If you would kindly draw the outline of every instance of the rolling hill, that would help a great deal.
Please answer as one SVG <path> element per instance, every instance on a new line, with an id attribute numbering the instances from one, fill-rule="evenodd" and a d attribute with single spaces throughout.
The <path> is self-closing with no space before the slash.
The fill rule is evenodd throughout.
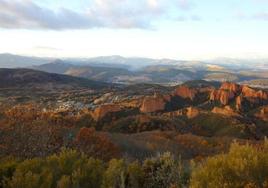
<path id="1" fill-rule="evenodd" d="M 0 68 L 20 68 L 32 66 L 36 65 L 40 65 L 44 64 L 49 63 L 54 60 L 51 58 L 46 58 L 32 57 L 17 55 L 10 54 L 8 53 L 2 53 L 4 54 L 0 54 Z"/>
<path id="2" fill-rule="evenodd" d="M 124 84 L 132 84 L 143 83 L 169 85 L 177 85 L 190 80 L 199 80 L 201 79 L 211 81 L 229 81 L 234 82 L 247 83 L 253 80 L 258 80 L 258 86 L 266 86 L 268 85 L 260 80 L 267 79 L 267 60 L 244 60 L 223 58 L 206 61 L 184 61 L 169 59 L 154 59 L 133 57 L 129 58 L 118 56 L 105 56 L 93 58 L 67 58 L 61 59 L 45 58 L 21 56 L 9 54 L 0 54 L 0 68 L 27 68 L 52 73 L 63 74 L 71 76 L 79 77 L 97 81 Z"/>
<path id="3" fill-rule="evenodd" d="M 28 69 L 7 69 L 4 68 L 0 69 L 0 88 L 23 87 L 23 88 L 30 87 L 40 87 L 45 88 L 49 86 L 58 87 L 82 87 L 95 89 L 102 88 L 108 86 L 108 84 L 101 82 L 94 81 L 83 78 L 81 78 L 65 75 L 50 73 L 39 71 Z"/>

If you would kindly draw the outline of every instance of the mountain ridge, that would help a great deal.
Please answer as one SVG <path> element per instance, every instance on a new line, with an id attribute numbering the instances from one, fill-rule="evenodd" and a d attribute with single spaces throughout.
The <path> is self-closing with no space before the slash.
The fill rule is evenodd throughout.
<path id="1" fill-rule="evenodd" d="M 18 69 L 0 68 L 0 79 L 1 81 L 0 86 L 1 88 L 10 87 L 16 87 L 21 86 L 19 87 L 36 86 L 45 87 L 46 84 L 52 84 L 56 86 L 59 85 L 67 86 L 80 87 L 85 87 L 100 88 L 108 86 L 108 84 L 101 82 L 94 81 L 83 78 L 74 77 L 72 76 L 64 75 L 53 73 L 49 73 L 30 69 L 22 68 Z"/>

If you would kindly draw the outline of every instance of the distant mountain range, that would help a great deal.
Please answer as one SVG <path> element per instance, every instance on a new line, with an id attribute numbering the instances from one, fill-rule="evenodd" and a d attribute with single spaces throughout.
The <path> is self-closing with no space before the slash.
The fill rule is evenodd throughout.
<path id="1" fill-rule="evenodd" d="M 33 69 L 50 73 L 54 73 L 90 79 L 92 80 L 104 82 L 125 84 L 146 83 L 154 83 L 166 85 L 175 85 L 180 84 L 186 81 L 197 80 L 220 81 L 220 82 L 227 81 L 248 83 L 253 86 L 256 82 L 260 86 L 266 87 L 268 78 L 268 60 L 263 59 L 259 60 L 245 60 L 222 58 L 204 62 L 200 61 L 183 61 L 168 59 L 131 58 L 126 58 L 119 56 L 107 56 L 92 58 L 70 58 L 64 59 L 42 58 L 20 56 L 9 54 L 0 54 L 0 67 L 9 68 L 14 68 L 16 67 Z"/>
<path id="2" fill-rule="evenodd" d="M 232 69 L 220 65 L 208 64 L 200 62 L 182 62 L 177 64 L 173 62 L 148 65 L 135 70 L 130 69 L 117 66 L 113 66 L 109 64 L 111 66 L 104 66 L 107 64 L 101 64 L 101 66 L 96 63 L 94 64 L 75 64 L 62 60 L 55 60 L 57 61 L 37 66 L 30 67 L 33 69 L 48 72 L 68 75 L 85 78 L 98 81 L 113 83 L 125 84 L 148 83 L 154 83 L 166 85 L 177 85 L 190 80 L 203 80 L 224 82 L 225 81 L 240 82 L 257 83 L 253 80 L 263 80 L 266 85 L 268 77 L 268 71 L 262 70 L 263 69 L 257 70 L 244 69 L 236 70 L 236 68 Z M 264 84 L 258 84 L 262 86 Z"/>
<path id="3" fill-rule="evenodd" d="M 35 65 L 39 65 L 47 63 L 49 63 L 54 60 L 51 58 L 46 58 L 32 57 L 16 55 L 5 53 L 4 54 L 0 54 L 0 68 L 19 68 L 31 66 Z"/>

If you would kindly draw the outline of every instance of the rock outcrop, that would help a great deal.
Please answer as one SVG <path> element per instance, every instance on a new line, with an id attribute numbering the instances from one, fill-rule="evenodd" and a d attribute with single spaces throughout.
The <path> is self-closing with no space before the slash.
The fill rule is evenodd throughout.
<path id="1" fill-rule="evenodd" d="M 268 100 L 268 96 L 267 92 L 266 92 L 262 90 L 258 90 L 258 91 L 247 86 L 243 86 L 242 89 L 242 93 L 244 97 L 249 98 L 257 98 L 263 100 Z"/>
<path id="2" fill-rule="evenodd" d="M 186 86 L 181 86 L 175 89 L 177 90 L 174 91 L 174 95 L 177 96 L 179 96 L 185 99 L 187 99 L 187 98 L 191 100 L 195 100 L 194 99 L 198 92 L 196 89 L 192 89 Z"/>
<path id="3" fill-rule="evenodd" d="M 111 92 L 109 93 L 107 93 L 100 97 L 94 100 L 93 103 L 96 105 L 102 104 L 108 101 L 111 96 L 112 98 L 113 93 Z"/>
<path id="4" fill-rule="evenodd" d="M 120 101 L 120 105 L 125 107 L 128 108 L 140 108 L 142 104 L 143 101 L 140 97 L 139 99 L 135 99 L 125 100 L 121 102 Z"/>
<path id="5" fill-rule="evenodd" d="M 149 113 L 161 111 L 165 110 L 166 104 L 168 101 L 169 103 L 170 97 L 168 95 L 164 96 L 159 94 L 155 94 L 154 96 L 148 96 L 144 98 L 142 104 L 140 108 L 140 111 L 143 113 Z"/>
<path id="6" fill-rule="evenodd" d="M 221 85 L 220 90 L 224 90 L 232 92 L 236 94 L 241 92 L 241 86 L 235 83 L 227 82 L 225 82 Z"/>
<path id="7" fill-rule="evenodd" d="M 107 114 L 121 111 L 121 107 L 119 105 L 115 104 L 104 104 L 106 105 L 102 105 L 96 108 L 91 114 L 94 120 L 97 121 L 105 117 Z"/>
<path id="8" fill-rule="evenodd" d="M 243 110 L 243 106 L 242 103 L 243 105 L 243 100 L 244 100 L 242 96 L 240 94 L 237 98 L 236 96 L 236 110 L 240 111 Z"/>
<path id="9" fill-rule="evenodd" d="M 239 117 L 240 115 L 236 112 L 231 107 L 227 105 L 228 106 L 223 107 L 225 108 L 214 107 L 212 111 L 212 113 L 219 114 L 227 116 L 234 116 Z"/>
<path id="10" fill-rule="evenodd" d="M 235 95 L 232 91 L 229 91 L 221 89 L 219 90 L 213 90 L 210 94 L 210 98 L 209 96 L 210 101 L 221 101 L 219 102 L 223 105 L 225 105 L 229 104 L 230 100 L 234 99 Z"/>
<path id="11" fill-rule="evenodd" d="M 189 119 L 191 119 L 199 115 L 200 113 L 200 112 L 197 108 L 191 107 L 189 107 L 185 110 L 187 110 L 186 115 Z"/>
<path id="12" fill-rule="evenodd" d="M 232 101 L 235 99 L 235 103 L 236 109 L 240 111 L 243 110 L 243 103 L 246 104 L 246 103 L 252 105 L 262 105 L 266 103 L 264 102 L 268 102 L 268 94 L 266 91 L 262 90 L 256 90 L 247 86 L 241 86 L 237 84 L 228 82 L 224 82 L 218 90 L 214 89 L 214 90 L 210 92 L 210 98 L 209 96 L 210 101 L 218 101 L 223 105 L 228 105 Z"/>
<path id="13" fill-rule="evenodd" d="M 181 116 L 185 116 L 189 119 L 191 119 L 199 115 L 202 112 L 197 108 L 193 107 L 189 107 L 187 108 L 181 109 L 176 111 L 168 112 L 167 112 L 162 115 L 172 118 Z"/>
<path id="14" fill-rule="evenodd" d="M 261 119 L 265 121 L 268 121 L 268 106 L 264 106 L 266 107 L 262 107 L 259 112 L 258 111 L 255 115 L 256 117 Z"/>

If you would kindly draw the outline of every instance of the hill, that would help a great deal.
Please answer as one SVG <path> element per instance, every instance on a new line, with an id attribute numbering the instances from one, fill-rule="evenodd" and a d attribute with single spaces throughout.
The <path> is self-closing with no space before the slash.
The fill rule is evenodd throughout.
<path id="1" fill-rule="evenodd" d="M 147 59 L 144 63 L 144 59 L 134 58 L 130 59 L 121 57 L 119 59 L 110 57 L 108 58 L 103 57 L 101 58 L 93 58 L 89 60 L 58 60 L 41 65 L 31 67 L 36 70 L 39 70 L 51 73 L 57 73 L 86 78 L 93 80 L 114 83 L 129 84 L 144 83 L 168 85 L 177 85 L 187 81 L 204 79 L 202 80 L 225 82 L 223 81 L 242 82 L 265 78 L 265 74 L 258 74 L 259 72 L 249 70 L 237 71 L 235 67 L 233 69 L 228 66 L 221 66 L 209 64 L 205 62 L 178 61 L 172 60 L 159 60 Z M 139 64 L 141 66 L 137 69 L 131 68 L 136 61 L 136 68 Z"/>
<path id="2" fill-rule="evenodd" d="M 47 58 L 32 57 L 16 55 L 5 53 L 1 54 L 0 55 L 0 68 L 20 68 L 44 64 L 49 63 L 54 60 L 53 59 L 49 58 Z"/>
<path id="3" fill-rule="evenodd" d="M 46 72 L 51 73 L 63 74 L 70 69 L 70 68 L 75 67 L 75 66 L 65 61 L 58 59 L 56 60 L 45 64 L 33 66 L 30 68 L 32 69 Z"/>
<path id="4" fill-rule="evenodd" d="M 72 76 L 50 73 L 39 71 L 28 69 L 7 69 L 3 68 L 1 69 L 0 70 L 0 88 L 23 87 L 21 88 L 32 87 L 42 87 L 43 89 L 47 87 L 69 87 L 74 87 L 78 88 L 81 87 L 90 88 L 94 89 L 101 88 L 108 86 L 108 84 L 101 82 L 92 81 L 87 79 L 74 77 Z"/>
<path id="5" fill-rule="evenodd" d="M 139 83 L 160 84 L 168 86 L 172 86 L 180 84 L 187 81 L 196 80 L 202 80 L 223 82 L 227 81 L 245 83 L 249 83 L 253 86 L 262 87 L 267 87 L 266 78 L 267 80 L 267 60 L 257 60 L 221 59 L 217 59 L 209 61 L 185 61 L 169 59 L 154 59 L 133 57 L 129 58 L 118 56 L 106 56 L 91 58 L 69 58 L 59 59 L 21 56 L 10 54 L 0 54 L 0 68 L 29 68 L 46 72 L 51 73 L 63 74 L 73 76 L 85 78 L 92 80 L 104 82 L 124 84 L 135 84 Z M 256 85 L 256 79 L 258 83 Z M 251 84 L 251 81 L 255 82 Z"/>

